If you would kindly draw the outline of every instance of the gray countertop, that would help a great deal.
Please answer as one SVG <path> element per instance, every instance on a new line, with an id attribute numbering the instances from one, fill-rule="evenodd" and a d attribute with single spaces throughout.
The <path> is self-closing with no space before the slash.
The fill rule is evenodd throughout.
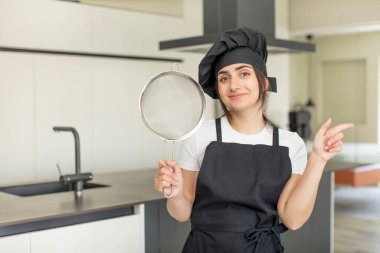
<path id="1" fill-rule="evenodd" d="M 95 174 L 92 182 L 111 186 L 84 190 L 82 199 L 76 199 L 74 192 L 66 192 L 25 197 L 18 196 L 0 192 L 0 236 L 15 234 L 68 225 L 125 215 L 133 213 L 133 205 L 163 199 L 162 195 L 154 190 L 153 185 L 153 179 L 155 170 L 138 170 L 115 173 L 103 174 Z"/>
<path id="2" fill-rule="evenodd" d="M 0 192 L 0 236 L 4 236 L 50 228 L 115 217 L 133 213 L 133 205 L 153 201 L 162 200 L 163 196 L 154 190 L 153 185 L 154 169 L 147 170 L 135 170 L 116 173 L 100 174 L 95 174 L 92 182 L 111 186 L 84 190 L 82 199 L 78 200 L 73 192 L 66 192 L 26 197 L 22 197 Z M 335 161 L 329 161 L 324 172 L 332 172 L 338 170 L 351 168 L 359 166 L 364 164 Z"/>
<path id="3" fill-rule="evenodd" d="M 326 166 L 324 172 L 332 172 L 340 170 L 349 169 L 358 167 L 366 165 L 368 165 L 368 164 L 352 162 L 347 162 L 336 160 L 332 159 L 334 160 L 329 161 Z"/>

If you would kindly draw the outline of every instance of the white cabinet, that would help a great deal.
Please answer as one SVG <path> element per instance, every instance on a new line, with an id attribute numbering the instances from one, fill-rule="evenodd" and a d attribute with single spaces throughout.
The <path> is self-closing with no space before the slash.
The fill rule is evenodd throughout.
<path id="1" fill-rule="evenodd" d="M 0 252 L 3 253 L 30 253 L 30 233 L 25 233 L 27 234 L 23 234 L 11 236 L 1 237 L 0 240 Z"/>
<path id="2" fill-rule="evenodd" d="M 127 216 L 91 222 L 75 225 L 45 230 L 31 233 L 31 253 L 65 253 L 70 252 L 93 253 L 102 253 L 106 252 L 121 253 L 144 253 L 144 205 L 139 205 L 135 207 L 135 214 Z"/>
<path id="3" fill-rule="evenodd" d="M 134 206 L 134 214 L 132 215 L 79 224 L 75 225 L 50 229 L 17 235 L 16 236 L 0 237 L 0 253 L 65 253 L 70 252 L 93 253 L 102 253 L 106 252 L 119 253 L 141 253 L 145 252 L 144 217 L 144 204 Z"/>

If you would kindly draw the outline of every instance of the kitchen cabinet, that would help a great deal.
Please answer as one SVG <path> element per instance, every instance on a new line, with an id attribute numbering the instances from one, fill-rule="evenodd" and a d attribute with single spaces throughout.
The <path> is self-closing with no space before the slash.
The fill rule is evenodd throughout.
<path id="1" fill-rule="evenodd" d="M 106 252 L 121 253 L 140 253 L 145 251 L 144 216 L 144 204 L 134 206 L 135 213 L 131 215 L 73 225 L 49 229 L 28 233 L 0 238 L 0 252 L 9 253 L 65 253 L 70 252 L 93 253 L 102 253 Z"/>
<path id="2" fill-rule="evenodd" d="M 30 253 L 30 243 L 31 245 L 30 238 L 30 233 L 25 233 L 27 234 L 23 234 L 10 236 L 0 238 L 0 252 L 5 253 Z"/>
<path id="3" fill-rule="evenodd" d="M 167 211 L 166 206 L 166 199 L 158 201 L 150 202 L 145 204 L 145 230 L 146 246 L 145 244 L 146 253 L 177 253 L 181 251 L 186 240 L 189 234 L 191 229 L 191 225 L 190 221 L 186 222 L 179 222 L 172 218 Z"/>
<path id="4" fill-rule="evenodd" d="M 333 200 L 334 182 L 334 173 L 325 171 L 322 176 L 319 187 L 315 205 L 312 213 L 308 221 L 299 229 L 295 231 L 288 231 L 280 236 L 286 253 L 298 252 L 317 253 L 334 253 L 334 204 Z"/>
<path id="5" fill-rule="evenodd" d="M 75 225 L 45 230 L 31 233 L 31 253 L 65 253 L 70 252 L 93 253 L 102 253 L 107 252 L 120 253 L 124 252 L 137 253 L 144 252 L 144 204 L 135 206 L 135 214 L 122 217 L 91 222 Z"/>

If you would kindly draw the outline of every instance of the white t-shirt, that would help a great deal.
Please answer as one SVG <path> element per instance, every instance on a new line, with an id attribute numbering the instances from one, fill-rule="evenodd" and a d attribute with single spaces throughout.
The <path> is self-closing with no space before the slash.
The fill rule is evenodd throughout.
<path id="1" fill-rule="evenodd" d="M 216 133 L 215 120 L 209 120 L 204 122 L 198 130 L 190 137 L 184 140 L 181 145 L 178 162 L 179 166 L 184 169 L 194 171 L 199 171 L 203 160 L 206 148 L 210 142 L 217 140 Z M 297 133 L 281 129 L 279 129 L 279 146 L 287 146 L 289 149 L 289 155 L 291 162 L 293 174 L 303 174 L 307 161 L 307 150 L 304 142 Z M 258 144 L 273 145 L 273 130 L 272 126 L 268 124 L 259 132 L 255 134 L 249 135 L 242 134 L 233 129 L 230 125 L 226 117 L 222 117 L 221 122 L 222 142 L 249 144 L 254 145 Z"/>

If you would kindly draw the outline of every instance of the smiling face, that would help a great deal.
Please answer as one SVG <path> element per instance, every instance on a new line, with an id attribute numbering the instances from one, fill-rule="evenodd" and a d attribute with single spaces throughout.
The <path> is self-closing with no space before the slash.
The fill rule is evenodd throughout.
<path id="1" fill-rule="evenodd" d="M 247 111 L 252 111 L 252 110 L 256 112 L 262 108 L 262 95 L 259 95 L 263 92 L 260 88 L 259 82 L 255 71 L 251 65 L 243 63 L 235 63 L 237 64 L 232 64 L 220 69 L 216 77 L 219 96 L 224 105 L 228 108 L 231 113 L 235 112 L 237 113 Z"/>

